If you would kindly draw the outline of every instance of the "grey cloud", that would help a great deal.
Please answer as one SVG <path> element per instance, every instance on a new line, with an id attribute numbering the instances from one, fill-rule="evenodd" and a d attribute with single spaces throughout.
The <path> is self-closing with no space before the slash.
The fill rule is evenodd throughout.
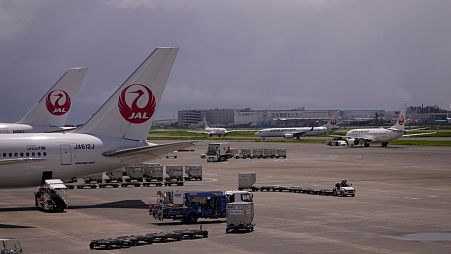
<path id="1" fill-rule="evenodd" d="M 8 28 L 10 32 L 0 34 L 1 74 L 2 97 L 0 108 L 15 107 L 14 111 L 0 111 L 0 121 L 15 121 L 35 103 L 46 89 L 68 68 L 76 66 L 90 67 L 80 98 L 75 102 L 69 121 L 73 123 L 83 122 L 101 105 L 148 53 L 158 46 L 180 46 L 179 54 L 158 112 L 159 118 L 174 117 L 179 109 L 214 107 L 295 108 L 302 106 L 321 109 L 332 108 L 398 109 L 402 101 L 408 98 L 411 104 L 437 104 L 446 108 L 450 102 L 451 58 L 451 17 L 448 12 L 451 6 L 450 1 L 353 1 L 172 1 L 116 0 L 92 1 L 59 1 L 55 0 L 33 1 L 0 1 L 0 28 Z"/>

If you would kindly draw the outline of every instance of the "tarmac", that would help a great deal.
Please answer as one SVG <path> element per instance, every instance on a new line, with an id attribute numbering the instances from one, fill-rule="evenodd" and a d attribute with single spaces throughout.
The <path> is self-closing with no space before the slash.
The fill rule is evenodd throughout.
<path id="1" fill-rule="evenodd" d="M 273 148 L 286 147 L 288 159 L 233 159 L 219 163 L 208 163 L 198 155 L 206 151 L 207 141 L 196 143 L 195 152 L 180 152 L 177 159 L 162 159 L 155 161 L 165 165 L 203 165 L 204 179 L 199 182 L 186 182 L 184 187 L 138 187 L 95 189 L 76 189 L 68 191 L 69 208 L 63 213 L 46 213 L 35 210 L 33 196 L 34 188 L 0 190 L 0 237 L 18 237 L 26 253 L 217 253 L 413 253 L 451 253 L 451 147 L 400 146 L 357 148 L 330 147 L 323 144 L 302 143 L 232 142 L 233 147 L 241 148 L 258 147 Z M 332 188 L 336 182 L 346 178 L 356 189 L 356 197 L 339 197 L 277 192 L 254 192 L 255 212 L 255 231 L 250 233 L 225 234 L 225 220 L 200 220 L 198 224 L 186 225 L 171 221 L 159 222 L 149 216 L 147 210 L 149 202 L 155 202 L 157 190 L 183 189 L 188 191 L 229 190 L 236 189 L 239 172 L 256 172 L 258 184 L 289 184 L 317 188 Z M 90 240 L 125 235 L 195 228 L 200 226 L 209 231 L 209 238 L 163 243 L 112 250 L 89 250 Z"/>

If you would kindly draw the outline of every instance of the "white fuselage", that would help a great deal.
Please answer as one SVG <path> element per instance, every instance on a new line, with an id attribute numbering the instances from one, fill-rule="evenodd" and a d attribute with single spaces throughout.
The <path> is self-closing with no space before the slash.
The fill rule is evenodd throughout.
<path id="1" fill-rule="evenodd" d="M 125 165 L 140 163 L 141 161 L 137 156 L 133 156 L 116 158 L 103 156 L 103 153 L 114 150 L 147 145 L 153 145 L 142 141 L 135 141 L 118 138 L 98 137 L 86 134 L 68 133 L 50 133 L 46 134 L 5 134 L 0 136 L 0 160 L 28 159 L 28 163 L 0 164 L 0 187 L 11 187 L 36 186 L 41 183 L 43 172 L 48 171 L 52 172 L 51 178 L 67 179 L 76 176 L 78 177 L 121 167 Z"/>
<path id="2" fill-rule="evenodd" d="M 312 136 L 326 134 L 328 131 L 326 127 L 322 126 L 319 127 L 312 127 L 304 127 L 282 128 L 269 128 L 260 130 L 255 133 L 256 136 L 261 137 L 286 137 L 288 133 L 288 135 L 292 135 L 298 133 L 302 133 L 301 137 L 302 136 Z"/>
<path id="3" fill-rule="evenodd" d="M 8 123 L 0 123 L 0 134 L 24 133 L 32 133 L 51 132 L 55 132 L 64 130 L 64 128 L 62 127 L 48 126 L 35 126 L 26 124 Z"/>
<path id="4" fill-rule="evenodd" d="M 208 127 L 206 128 L 205 129 L 205 130 L 208 134 L 209 136 L 216 135 L 227 135 L 228 133 L 226 129 L 224 128 L 212 128 Z"/>
<path id="5" fill-rule="evenodd" d="M 399 138 L 403 136 L 404 132 L 402 131 L 398 131 L 382 128 L 374 128 L 372 129 L 354 129 L 347 132 L 346 136 L 352 138 L 357 138 L 361 139 L 370 140 L 371 142 L 378 143 L 388 142 Z"/>

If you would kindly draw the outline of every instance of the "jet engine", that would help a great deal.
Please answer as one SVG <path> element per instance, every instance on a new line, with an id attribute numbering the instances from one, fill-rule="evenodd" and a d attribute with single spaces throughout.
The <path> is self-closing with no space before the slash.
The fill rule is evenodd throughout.
<path id="1" fill-rule="evenodd" d="M 294 135 L 292 134 L 286 133 L 285 135 L 284 133 L 284 138 L 289 139 L 293 139 L 294 137 Z"/>

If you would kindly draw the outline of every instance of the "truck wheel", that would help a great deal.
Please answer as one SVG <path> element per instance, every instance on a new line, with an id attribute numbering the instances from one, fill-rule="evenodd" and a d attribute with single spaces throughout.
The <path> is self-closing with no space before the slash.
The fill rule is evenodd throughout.
<path id="1" fill-rule="evenodd" d="M 90 249 L 94 249 L 95 245 L 94 247 L 94 243 L 91 242 L 89 245 Z"/>
<path id="2" fill-rule="evenodd" d="M 351 197 L 355 197 L 355 194 L 352 194 Z"/>
<path id="3" fill-rule="evenodd" d="M 345 196 L 343 192 L 340 192 L 340 197 L 344 197 Z"/>

